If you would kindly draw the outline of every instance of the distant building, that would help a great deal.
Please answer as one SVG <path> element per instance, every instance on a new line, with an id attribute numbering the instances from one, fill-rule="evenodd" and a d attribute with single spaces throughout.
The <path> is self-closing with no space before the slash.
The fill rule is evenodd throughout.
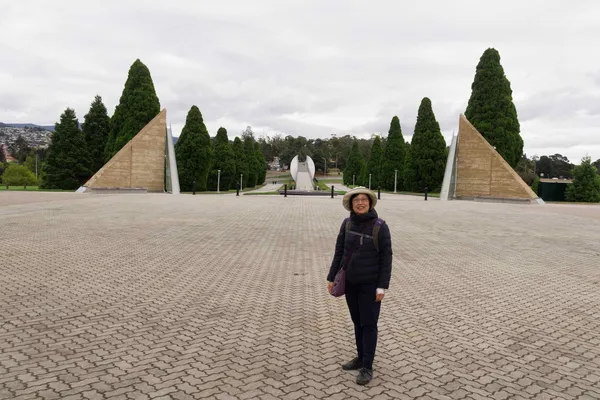
<path id="1" fill-rule="evenodd" d="M 274 157 L 273 161 L 272 161 L 268 164 L 270 170 L 279 171 L 281 170 L 280 160 L 279 157 Z"/>

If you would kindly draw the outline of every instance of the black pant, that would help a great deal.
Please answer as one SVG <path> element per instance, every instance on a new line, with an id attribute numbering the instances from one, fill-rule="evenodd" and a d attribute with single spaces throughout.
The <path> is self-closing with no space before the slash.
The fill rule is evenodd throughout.
<path id="1" fill-rule="evenodd" d="M 354 324 L 356 342 L 358 357 L 362 362 L 363 367 L 371 369 L 374 359 L 377 341 L 377 324 L 380 312 L 381 302 L 376 302 L 376 284 L 352 284 L 346 281 L 345 292 L 345 296 L 352 320 Z"/>

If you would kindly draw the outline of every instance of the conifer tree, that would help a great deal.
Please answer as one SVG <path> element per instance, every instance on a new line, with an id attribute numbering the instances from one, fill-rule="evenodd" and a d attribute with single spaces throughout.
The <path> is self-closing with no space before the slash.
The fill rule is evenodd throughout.
<path id="1" fill-rule="evenodd" d="M 382 188 L 389 190 L 394 190 L 394 184 L 395 174 L 397 170 L 397 189 L 402 191 L 403 185 L 403 181 L 406 152 L 406 143 L 402 134 L 400 123 L 398 117 L 394 116 L 391 121 L 385 149 L 384 151 L 383 174 L 383 183 Z"/>
<path id="2" fill-rule="evenodd" d="M 108 117 L 107 110 L 102 101 L 101 97 L 97 95 L 91 105 L 89 111 L 84 117 L 84 122 L 82 128 L 90 158 L 91 163 L 89 167 L 92 176 L 105 164 L 104 152 L 108 138 L 110 126 L 110 118 Z"/>
<path id="3" fill-rule="evenodd" d="M 120 100 L 110 121 L 110 131 L 105 150 L 105 161 L 108 161 L 115 154 L 152 120 L 160 111 L 160 105 L 149 70 L 138 58 L 129 69 L 128 78 L 125 84 Z"/>
<path id="4" fill-rule="evenodd" d="M 213 162 L 211 172 L 209 176 L 209 190 L 216 190 L 218 181 L 218 170 L 220 170 L 220 190 L 225 191 L 235 188 L 235 155 L 231 144 L 228 139 L 227 130 L 221 126 L 218 131 L 214 141 Z"/>
<path id="5" fill-rule="evenodd" d="M 516 167 L 523 154 L 523 141 L 520 135 L 520 126 L 512 97 L 512 91 L 510 83 L 506 77 L 500 62 L 500 55 L 496 49 L 488 48 L 483 54 L 476 68 L 476 72 L 472 87 L 472 92 L 464 115 L 486 139 L 504 158 L 512 168 Z"/>
<path id="6" fill-rule="evenodd" d="M 249 168 L 248 163 L 244 149 L 244 145 L 242 141 L 239 137 L 235 137 L 233 145 L 233 149 L 235 157 L 235 164 L 236 168 L 235 177 L 234 181 L 235 181 L 234 187 L 239 186 L 240 178 L 242 178 L 242 187 L 239 188 L 242 189 L 248 186 Z"/>
<path id="7" fill-rule="evenodd" d="M 250 133 L 243 134 L 244 154 L 245 152 L 246 159 L 248 166 L 248 176 L 247 187 L 255 187 L 257 183 L 258 177 L 258 170 L 259 166 L 255 155 L 255 151 L 254 146 L 255 140 L 253 135 L 250 130 Z"/>
<path id="8" fill-rule="evenodd" d="M 430 191 L 438 191 L 441 187 L 445 170 L 446 156 L 446 143 L 432 109 L 431 101 L 427 98 L 423 98 L 419 109 L 413 137 L 410 148 L 407 155 L 405 174 L 405 189 L 417 192 L 423 192 L 425 187 Z"/>
<path id="9" fill-rule="evenodd" d="M 211 140 L 203 121 L 201 113 L 197 106 L 192 106 L 187 115 L 186 123 L 175 146 L 175 152 L 180 185 L 182 191 L 192 191 L 194 180 L 196 183 L 196 191 L 203 191 L 207 190 L 207 182 L 212 160 Z"/>
<path id="10" fill-rule="evenodd" d="M 48 149 L 42 182 L 42 187 L 46 189 L 52 189 L 75 190 L 85 183 L 90 176 L 90 171 L 89 166 L 91 163 L 84 136 L 79 127 L 79 123 L 76 117 L 75 111 L 71 108 L 67 108 L 60 117 L 60 122 L 55 124 L 55 129 L 51 137 L 51 143 Z"/>
<path id="11" fill-rule="evenodd" d="M 370 153 L 369 159 L 367 164 L 366 181 L 366 186 L 368 186 L 368 182 L 369 174 L 371 175 L 371 189 L 377 189 L 383 182 L 383 169 L 384 155 L 380 137 L 376 136 L 373 142 Z"/>
<path id="12" fill-rule="evenodd" d="M 344 185 L 353 185 L 351 184 L 361 185 L 363 184 L 365 165 L 366 165 L 364 157 L 360 151 L 358 141 L 354 140 L 351 151 L 348 158 L 344 171 L 343 178 Z"/>
<path id="13" fill-rule="evenodd" d="M 573 181 L 567 188 L 566 195 L 567 201 L 578 202 L 600 202 L 600 177 L 595 166 L 592 163 L 590 157 L 584 157 L 581 164 L 573 169 Z"/>
<path id="14" fill-rule="evenodd" d="M 257 185 L 261 185 L 265 182 L 266 178 L 267 166 L 265 158 L 263 153 L 260 148 L 260 144 L 257 142 L 254 143 L 255 154 L 257 169 Z"/>

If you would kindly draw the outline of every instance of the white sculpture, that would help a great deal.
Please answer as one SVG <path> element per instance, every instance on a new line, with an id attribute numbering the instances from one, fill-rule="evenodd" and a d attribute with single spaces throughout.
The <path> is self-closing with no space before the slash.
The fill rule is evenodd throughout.
<path id="1" fill-rule="evenodd" d="M 297 181 L 297 177 L 299 164 L 298 156 L 295 156 L 292 160 L 290 164 L 290 172 L 293 180 L 296 181 Z"/>
<path id="2" fill-rule="evenodd" d="M 290 164 L 290 171 L 292 178 L 296 184 L 297 190 L 312 191 L 314 188 L 312 183 L 315 175 L 315 166 L 313 161 L 311 157 L 307 155 L 306 161 L 302 163 L 299 162 L 298 156 L 295 156 L 292 160 Z"/>

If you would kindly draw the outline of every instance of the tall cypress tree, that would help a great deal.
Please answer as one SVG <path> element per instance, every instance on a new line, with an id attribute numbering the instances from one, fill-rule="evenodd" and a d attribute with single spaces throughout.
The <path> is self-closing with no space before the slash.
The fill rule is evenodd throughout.
<path id="1" fill-rule="evenodd" d="M 257 166 L 257 185 L 261 185 L 265 182 L 266 178 L 267 166 L 265 158 L 263 153 L 260 148 L 260 144 L 256 141 L 254 144 L 256 162 Z"/>
<path id="2" fill-rule="evenodd" d="M 343 176 L 344 185 L 352 185 L 353 183 L 359 185 L 363 185 L 364 173 L 366 163 L 365 162 L 364 157 L 360 151 L 358 141 L 355 139 L 352 145 L 352 148 L 347 161 Z"/>
<path id="3" fill-rule="evenodd" d="M 235 187 L 235 155 L 232 147 L 228 139 L 227 129 L 220 127 L 214 140 L 213 161 L 212 168 L 209 177 L 209 181 L 208 190 L 216 190 L 218 181 L 218 172 L 220 169 L 220 190 L 226 191 Z"/>
<path id="4" fill-rule="evenodd" d="M 383 150 L 380 137 L 376 136 L 374 140 L 371 148 L 370 155 L 367 165 L 366 181 L 366 185 L 368 185 L 368 179 L 369 173 L 371 176 L 371 188 L 375 189 L 383 183 L 383 165 L 384 159 L 383 155 Z"/>
<path id="5" fill-rule="evenodd" d="M 196 181 L 196 190 L 201 191 L 205 191 L 207 187 L 208 174 L 211 166 L 212 157 L 211 140 L 203 121 L 201 113 L 197 106 L 192 106 L 187 115 L 186 123 L 175 146 L 175 152 L 177 163 L 180 184 L 182 191 L 191 191 L 193 188 L 193 181 Z"/>
<path id="6" fill-rule="evenodd" d="M 365 160 L 362 166 L 361 171 L 357 178 L 356 184 L 361 186 L 368 187 L 369 185 L 369 175 L 367 161 Z"/>
<path id="7" fill-rule="evenodd" d="M 248 186 L 249 168 L 247 158 L 244 150 L 244 146 L 240 138 L 236 137 L 233 144 L 233 149 L 235 157 L 236 172 L 235 173 L 235 185 L 239 185 L 240 177 L 242 178 L 242 185 L 241 189 Z"/>
<path id="8" fill-rule="evenodd" d="M 127 143 L 146 125 L 160 112 L 160 105 L 149 70 L 138 58 L 132 65 L 129 70 L 128 78 L 125 84 L 119 103 L 116 108 L 110 123 L 110 130 L 105 151 L 105 161 L 107 161 L 123 147 Z"/>
<path id="9" fill-rule="evenodd" d="M 98 171 L 105 163 L 104 152 L 108 137 L 110 126 L 110 122 L 105 105 L 103 104 L 101 96 L 97 95 L 91 105 L 89 111 L 84 117 L 84 122 L 82 125 L 82 129 L 91 161 L 89 168 L 92 175 Z"/>
<path id="10" fill-rule="evenodd" d="M 78 188 L 87 181 L 90 175 L 89 164 L 90 166 L 90 157 L 88 153 L 84 136 L 79 127 L 79 123 L 76 117 L 75 111 L 71 108 L 67 108 L 60 117 L 60 122 L 55 124 L 55 129 L 51 137 L 51 143 L 48 149 L 42 182 L 42 187 L 48 189 L 53 189 L 74 190 Z"/>
<path id="11" fill-rule="evenodd" d="M 430 99 L 426 97 L 422 99 L 418 112 L 417 120 L 410 148 L 407 154 L 405 176 L 405 189 L 413 191 L 422 192 L 426 186 L 430 192 L 440 190 L 443 179 L 445 169 L 446 157 L 446 143 L 432 109 L 432 105 Z"/>
<path id="12" fill-rule="evenodd" d="M 402 191 L 406 151 L 406 143 L 402 134 L 400 123 L 398 117 L 394 116 L 390 124 L 390 128 L 384 153 L 383 182 L 382 187 L 387 190 L 394 190 L 394 184 L 395 174 L 397 170 L 397 189 Z"/>
<path id="13" fill-rule="evenodd" d="M 255 154 L 254 145 L 255 141 L 253 135 L 249 134 L 245 134 L 243 138 L 244 150 L 246 156 L 246 160 L 248 164 L 248 173 L 249 171 L 247 187 L 252 187 L 256 186 L 258 178 L 258 170 L 259 166 Z"/>
<path id="14" fill-rule="evenodd" d="M 477 66 L 471 94 L 466 111 L 465 116 L 488 141 L 505 159 L 511 167 L 515 168 L 523 154 L 523 141 L 520 135 L 520 127 L 515 106 L 512 99 L 512 90 L 509 82 L 500 63 L 500 56 L 497 50 L 489 47 L 483 54 Z"/>

